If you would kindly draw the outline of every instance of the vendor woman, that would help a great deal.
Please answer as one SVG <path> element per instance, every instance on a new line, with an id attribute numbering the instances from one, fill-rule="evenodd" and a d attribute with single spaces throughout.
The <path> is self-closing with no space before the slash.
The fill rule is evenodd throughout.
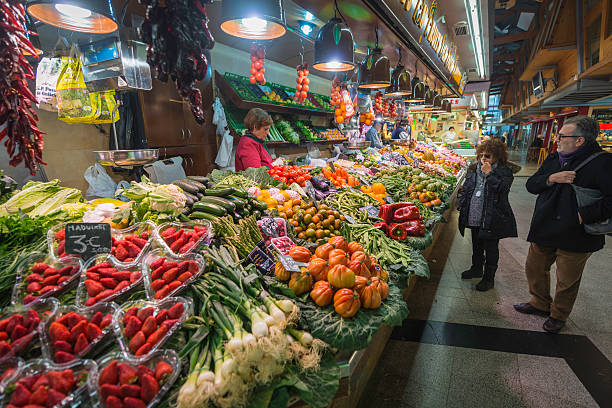
<path id="1" fill-rule="evenodd" d="M 267 112 L 259 108 L 252 108 L 247 114 L 244 120 L 244 124 L 247 130 L 240 140 L 236 149 L 235 158 L 235 171 L 241 171 L 250 167 L 257 168 L 264 166 L 272 168 L 272 159 L 268 152 L 264 142 L 267 137 L 269 129 L 273 123 L 272 119 Z"/>

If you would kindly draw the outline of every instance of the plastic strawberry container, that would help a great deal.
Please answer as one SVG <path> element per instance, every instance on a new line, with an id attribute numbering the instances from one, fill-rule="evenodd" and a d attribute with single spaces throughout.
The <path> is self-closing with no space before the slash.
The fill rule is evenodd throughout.
<path id="1" fill-rule="evenodd" d="M 286 220 L 282 218 L 276 217 L 275 218 L 269 217 L 265 217 L 257 221 L 257 224 L 260 230 L 266 245 L 270 244 L 272 238 L 276 238 L 280 237 L 287 236 L 287 229 Z"/>
<path id="2" fill-rule="evenodd" d="M 3 394 L 5 391 L 6 385 L 10 384 L 23 368 L 24 364 L 25 364 L 23 359 L 16 357 L 4 361 L 0 363 L 0 394 Z"/>
<path id="3" fill-rule="evenodd" d="M 11 300 L 12 304 L 26 304 L 30 303 L 34 300 L 57 296 L 75 286 L 78 282 L 83 264 L 79 258 L 73 257 L 66 257 L 58 259 L 41 252 L 37 252 L 30 255 L 18 270 L 15 284 L 13 288 Z M 43 265 L 49 266 L 45 270 L 41 269 Z"/>
<path id="4" fill-rule="evenodd" d="M 125 264 L 117 261 L 109 254 L 93 256 L 83 267 L 81 273 L 79 286 L 77 291 L 76 304 L 79 307 L 90 307 L 99 302 L 106 302 L 115 301 L 120 302 L 125 299 L 126 295 L 138 288 L 143 288 L 143 275 L 140 269 L 140 265 L 136 263 Z M 107 263 L 109 266 L 101 268 L 100 264 Z M 116 282 L 109 281 L 104 279 L 112 279 Z M 127 272 L 129 272 L 129 278 L 127 278 Z M 116 271 L 110 271 L 111 268 Z"/>
<path id="5" fill-rule="evenodd" d="M 292 247 L 297 245 L 290 237 L 285 236 L 283 237 L 272 238 L 270 241 L 270 244 L 274 250 L 284 255 L 289 255 L 290 250 Z"/>
<path id="6" fill-rule="evenodd" d="M 182 257 L 195 252 L 202 246 L 210 244 L 213 234 L 212 224 L 206 220 L 199 220 L 201 221 L 187 223 L 171 222 L 160 224 L 155 230 L 155 234 L 156 240 L 166 252 L 176 257 Z M 200 235 L 192 244 L 188 245 L 188 241 L 185 241 L 178 250 L 175 246 L 177 241 L 172 241 L 164 235 L 173 228 L 177 232 L 182 229 L 188 232 L 195 230 L 195 227 L 201 228 L 205 228 L 206 232 Z"/>
<path id="7" fill-rule="evenodd" d="M 139 262 L 149 249 L 154 241 L 154 231 L 157 226 L 153 223 L 149 221 L 137 223 L 124 229 L 111 229 L 112 244 L 113 248 L 111 254 L 116 261 L 126 264 Z M 130 245 L 130 248 L 126 248 L 127 256 L 129 257 L 125 258 L 119 254 L 120 250 L 118 248 L 119 242 L 123 242 L 127 241 L 137 246 L 135 248 Z M 131 247 L 135 253 L 129 253 Z"/>
<path id="8" fill-rule="evenodd" d="M 38 342 L 39 336 L 39 328 L 56 310 L 58 306 L 58 301 L 54 298 L 48 298 L 35 301 L 27 305 L 18 305 L 6 308 L 0 313 L 0 335 L 6 339 L 0 341 L 0 362 L 1 362 L 24 353 L 31 350 L 33 341 Z M 33 317 L 27 315 L 30 310 L 36 313 L 40 319 L 37 323 L 31 324 L 25 319 Z M 13 332 L 18 324 L 26 329 L 25 334 L 18 336 L 13 342 L 12 337 L 17 335 Z M 17 314 L 21 315 L 21 318 L 15 318 L 11 323 L 11 319 Z M 6 331 L 11 331 L 10 336 Z"/>
<path id="9" fill-rule="evenodd" d="M 192 315 L 193 311 L 192 300 L 180 297 L 169 297 L 159 301 L 151 301 L 139 300 L 123 303 L 114 315 L 114 329 L 120 345 L 123 352 L 135 357 L 139 357 L 143 355 L 148 355 L 158 350 L 187 319 Z M 152 313 L 145 313 L 137 315 L 139 323 L 135 327 L 130 323 L 129 318 L 126 313 L 135 306 L 139 310 L 151 308 Z M 183 308 L 183 312 L 178 316 L 164 316 L 163 310 L 168 310 L 178 304 L 182 304 Z M 153 316 L 155 320 L 154 326 L 145 328 L 148 316 Z M 140 349 L 148 343 L 152 346 Z M 176 320 L 171 324 L 165 322 Z M 167 326 L 163 330 L 161 326 Z M 133 334 L 129 335 L 130 330 Z"/>
<path id="10" fill-rule="evenodd" d="M 164 249 L 157 249 L 146 254 L 142 262 L 142 270 L 145 277 L 145 285 L 147 293 L 147 297 L 151 299 L 160 300 L 169 297 L 175 296 L 180 292 L 187 287 L 201 275 L 205 268 L 205 261 L 201 255 L 192 253 L 184 256 L 178 257 L 166 252 Z M 160 258 L 165 258 L 162 268 L 153 270 L 152 266 L 160 262 Z M 169 262 L 177 264 L 178 271 L 175 274 L 168 266 Z M 156 276 L 160 271 L 165 271 L 160 277 Z M 183 264 L 189 264 L 187 269 L 183 269 Z M 166 272 L 170 274 L 175 276 L 167 276 Z"/>
<path id="11" fill-rule="evenodd" d="M 46 359 L 36 359 L 25 364 L 20 372 L 6 387 L 7 392 L 3 392 L 0 398 L 0 404 L 3 408 L 9 405 L 15 393 L 20 392 L 20 385 L 33 394 L 40 388 L 44 389 L 43 393 L 48 396 L 52 391 L 60 393 L 56 394 L 57 402 L 50 406 L 57 407 L 74 407 L 82 405 L 83 400 L 88 396 L 88 390 L 87 381 L 90 376 L 94 376 L 97 371 L 97 364 L 92 360 L 76 360 L 70 363 L 64 364 L 56 364 Z M 58 372 L 60 373 L 66 370 L 72 370 L 74 384 L 67 383 L 61 376 L 54 373 Z M 46 375 L 49 381 L 42 383 L 34 389 L 29 389 L 36 385 L 34 378 L 39 378 Z M 27 403 L 18 406 L 29 405 Z M 39 404 L 31 404 L 35 406 Z"/>
<path id="12" fill-rule="evenodd" d="M 117 352 L 106 355 L 99 362 L 97 370 L 89 376 L 87 383 L 93 407 L 108 407 L 103 397 L 102 385 L 111 384 L 111 383 L 100 384 L 101 377 L 104 377 L 105 369 L 111 364 L 116 361 L 118 366 L 121 364 L 126 364 L 133 369 L 140 370 L 144 373 L 146 369 L 153 371 L 154 377 L 158 383 L 159 389 L 157 393 L 146 405 L 147 408 L 155 406 L 159 403 L 172 386 L 180 374 L 181 368 L 181 362 L 176 352 L 172 350 L 159 350 L 139 358 L 131 357 L 121 352 Z M 156 377 L 156 369 L 159 363 L 166 363 L 172 370 L 170 373 L 163 376 Z M 140 374 L 134 384 L 139 386 L 141 385 Z M 147 367 L 144 370 L 141 366 Z M 119 377 L 118 382 L 114 384 L 119 384 Z"/>
<path id="13" fill-rule="evenodd" d="M 62 223 L 56 225 L 49 229 L 47 233 L 47 243 L 49 252 L 55 259 L 59 259 L 72 256 L 76 257 L 80 257 L 80 255 L 69 255 L 64 252 L 64 240 L 65 228 L 67 223 Z"/>
<path id="14" fill-rule="evenodd" d="M 67 352 L 73 355 L 73 359 L 77 359 L 95 356 L 96 352 L 114 340 L 113 319 L 115 314 L 118 309 L 118 305 L 112 302 L 101 302 L 89 308 L 82 308 L 75 306 L 60 306 L 48 320 L 40 329 L 44 357 L 59 364 L 64 363 L 64 361 L 59 361 L 61 356 L 56 355 L 57 352 Z M 88 327 L 82 329 L 82 331 L 70 324 L 70 320 L 64 317 L 73 312 L 87 318 L 88 324 L 98 312 L 102 315 L 100 319 L 104 320 L 108 314 L 111 320 L 103 329 L 100 324 L 97 325 L 101 333 L 95 337 L 88 332 Z M 70 332 L 70 338 L 66 340 L 61 344 L 50 335 L 51 327 L 54 322 L 62 323 Z M 75 353 L 75 349 L 78 343 L 78 335 L 73 336 L 73 332 L 81 332 L 86 335 L 87 345 L 85 348 L 78 347 L 79 351 Z M 67 342 L 71 349 L 69 352 L 65 347 Z"/>

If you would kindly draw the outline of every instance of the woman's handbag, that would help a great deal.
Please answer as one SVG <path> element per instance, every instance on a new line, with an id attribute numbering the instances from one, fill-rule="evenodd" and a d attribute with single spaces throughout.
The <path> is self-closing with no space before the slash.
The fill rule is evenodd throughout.
<path id="1" fill-rule="evenodd" d="M 581 187 L 574 184 L 571 184 L 576 194 L 577 203 L 579 207 L 583 207 L 591 205 L 603 199 L 603 196 L 599 190 Z M 584 225 L 585 232 L 592 235 L 606 235 L 604 234 L 612 235 L 612 218 L 600 222 L 585 224 Z M 600 151 L 590 156 L 577 166 L 574 170 L 576 173 L 588 163 L 600 155 L 604 154 L 607 152 Z"/>

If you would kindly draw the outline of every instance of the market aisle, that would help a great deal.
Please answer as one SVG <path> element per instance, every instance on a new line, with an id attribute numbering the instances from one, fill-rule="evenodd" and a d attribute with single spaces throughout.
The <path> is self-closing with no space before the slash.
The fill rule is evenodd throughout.
<path id="1" fill-rule="evenodd" d="M 606 248 L 592 256 L 586 267 L 579 296 L 568 324 L 560 336 L 552 336 L 542 330 L 543 318 L 523 315 L 514 311 L 512 305 L 529 299 L 523 267 L 528 249 L 526 238 L 536 198 L 525 190 L 526 177 L 517 177 L 512 188 L 510 200 L 517 219 L 519 238 L 502 240 L 500 247 L 500 264 L 494 290 L 483 293 L 475 291 L 474 287 L 478 280 L 462 281 L 459 274 L 470 266 L 471 254 L 470 239 L 461 237 L 457 230 L 457 212 L 453 213 L 430 256 L 431 280 L 419 280 L 409 299 L 410 317 L 401 328 L 395 329 L 361 401 L 360 407 L 551 407 L 595 407 L 612 405 L 609 399 L 612 389 L 612 326 L 612 300 L 609 295 L 609 266 L 612 262 L 612 240 L 608 239 Z"/>

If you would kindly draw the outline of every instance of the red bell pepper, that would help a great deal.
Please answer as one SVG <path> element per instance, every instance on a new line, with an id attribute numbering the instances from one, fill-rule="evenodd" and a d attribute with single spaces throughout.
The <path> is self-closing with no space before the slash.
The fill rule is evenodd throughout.
<path id="1" fill-rule="evenodd" d="M 394 211 L 394 221 L 400 223 L 405 222 L 411 220 L 418 220 L 420 215 L 418 208 L 414 205 L 403 207 Z"/>
<path id="2" fill-rule="evenodd" d="M 405 228 L 408 236 L 417 236 L 421 237 L 424 236 L 425 232 L 425 226 L 423 222 L 419 220 L 412 220 L 404 223 Z"/>
<path id="3" fill-rule="evenodd" d="M 389 234 L 388 232 L 389 237 L 398 240 L 405 240 L 407 237 L 407 232 L 405 224 L 401 223 L 393 223 L 389 225 Z"/>
<path id="4" fill-rule="evenodd" d="M 380 207 L 378 217 L 382 219 L 387 223 L 393 222 L 393 218 L 395 211 L 404 207 L 411 206 L 415 205 L 411 203 L 395 203 L 393 204 L 385 204 Z"/>
<path id="5" fill-rule="evenodd" d="M 389 232 L 389 228 L 388 224 L 383 221 L 382 221 L 372 225 L 375 227 L 383 231 L 387 236 Z"/>

